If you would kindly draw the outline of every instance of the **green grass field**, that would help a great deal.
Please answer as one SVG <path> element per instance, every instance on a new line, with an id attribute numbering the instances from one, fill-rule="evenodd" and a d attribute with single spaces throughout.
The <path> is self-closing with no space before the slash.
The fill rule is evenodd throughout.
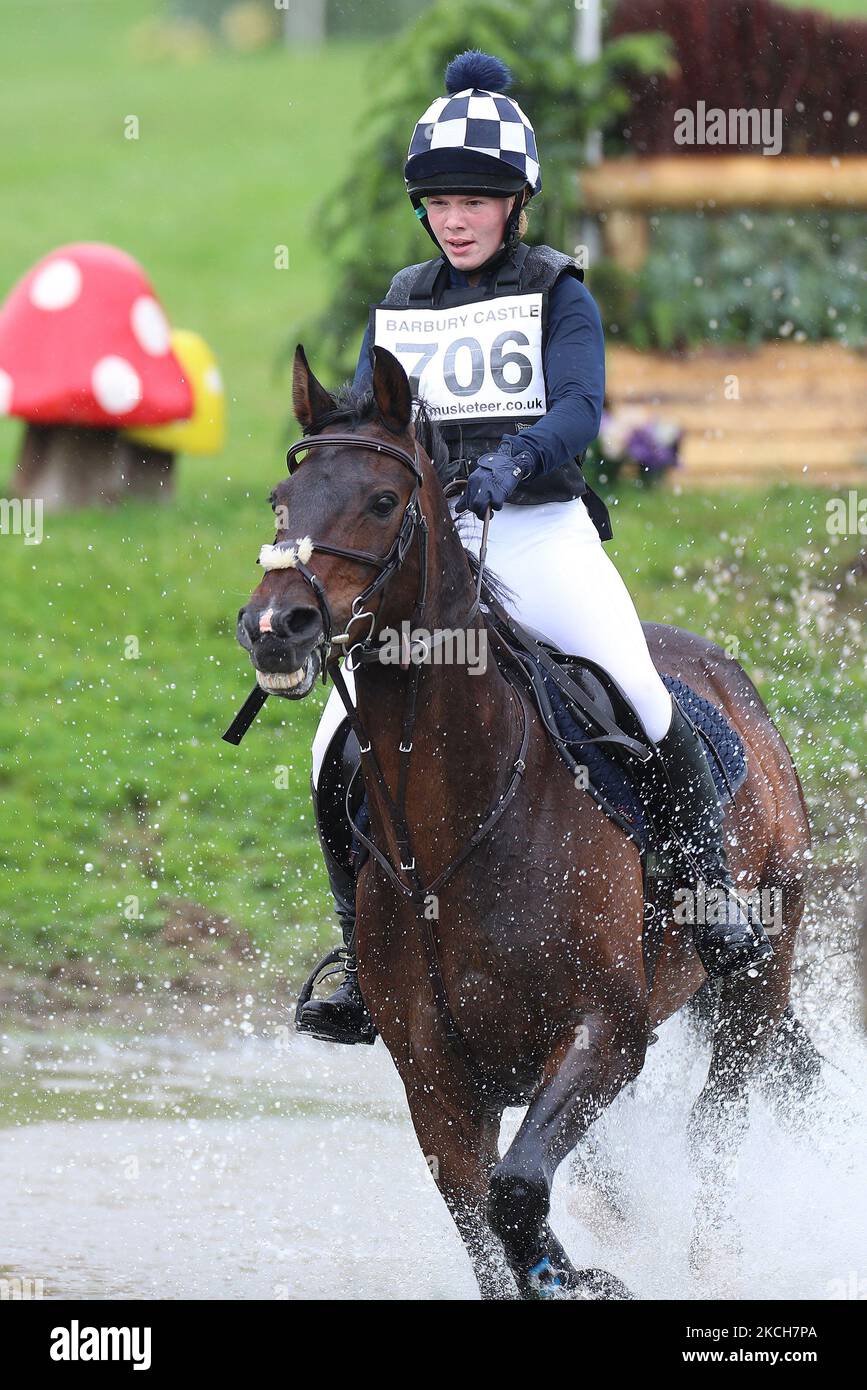
<path id="1" fill-rule="evenodd" d="M 174 323 L 202 331 L 219 357 L 231 400 L 229 445 L 218 461 L 182 461 L 178 504 L 167 512 L 139 506 L 50 518 L 41 547 L 3 535 L 2 629 L 5 649 L 0 705 L 0 957 L 35 971 L 67 955 L 91 956 L 108 980 L 138 976 L 157 981 L 178 962 L 159 942 L 171 902 L 199 903 L 250 932 L 257 945 L 296 975 L 332 933 L 307 797 L 308 753 L 322 692 L 300 707 L 272 701 L 239 750 L 220 743 L 220 733 L 251 685 L 251 670 L 233 639 L 234 615 L 256 581 L 255 555 L 271 529 L 266 494 L 283 469 L 289 385 L 273 363 L 292 326 L 325 302 L 329 250 L 317 240 L 314 203 L 345 172 L 354 109 L 370 87 L 369 48 L 338 45 L 314 60 L 278 51 L 244 57 L 216 52 L 195 63 L 148 63 L 137 56 L 132 31 L 153 9 L 143 0 L 72 0 L 64 6 L 4 1 L 0 14 L 0 152 L 4 214 L 0 250 L 0 287 L 3 291 L 42 254 L 66 241 L 89 239 L 112 241 L 143 261 Z M 859 813 L 857 771 L 865 751 L 865 648 L 856 593 L 830 606 L 834 574 L 858 548 L 854 537 L 834 545 L 825 533 L 824 497 L 816 492 L 783 488 L 764 494 L 623 493 L 613 551 L 644 617 L 676 622 L 734 641 L 794 749 L 820 827 L 836 854 Z M 11 468 L 21 426 L 10 420 L 0 428 L 0 480 Z M 274 270 L 274 246 L 289 246 L 290 270 Z M 140 140 L 124 140 L 124 118 L 139 116 Z"/>
<path id="2" fill-rule="evenodd" d="M 864 19 L 864 9 L 862 0 L 782 0 L 783 4 L 794 9 L 809 9 L 827 14 L 840 19 Z"/>

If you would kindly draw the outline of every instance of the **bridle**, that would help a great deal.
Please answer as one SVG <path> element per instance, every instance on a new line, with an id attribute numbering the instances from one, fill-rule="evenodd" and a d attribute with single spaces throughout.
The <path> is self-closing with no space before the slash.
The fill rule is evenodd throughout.
<path id="1" fill-rule="evenodd" d="M 383 852 L 354 822 L 350 809 L 355 773 L 346 792 L 346 815 L 357 839 L 375 859 L 397 890 L 416 905 L 425 927 L 433 988 L 450 1042 L 462 1041 L 448 1001 L 439 961 L 438 947 L 428 914 L 420 911 L 491 831 L 517 792 L 525 771 L 531 727 L 524 698 L 510 681 L 509 686 L 521 717 L 520 749 L 506 787 L 456 857 L 425 886 L 417 868 L 405 807 L 422 662 L 412 660 L 408 648 L 402 655 L 401 667 L 409 670 L 398 752 L 397 788 L 393 796 L 335 658 L 335 648 L 341 648 L 353 671 L 363 664 L 379 662 L 382 648 L 373 638 L 376 615 L 365 607 L 399 571 L 414 541 L 419 549 L 418 585 L 410 632 L 422 625 L 427 601 L 429 528 L 418 498 L 423 479 L 417 442 L 413 455 L 398 445 L 353 433 L 307 436 L 288 449 L 287 463 L 291 475 L 299 466 L 299 456 L 319 447 L 345 446 L 377 452 L 399 460 L 411 473 L 415 482 L 394 540 L 385 556 L 306 538 L 262 548 L 259 559 L 267 569 L 295 568 L 315 596 L 322 620 L 321 666 L 324 683 L 330 673 L 358 742 L 363 766 L 381 797 L 399 853 L 397 869 Z M 316 551 L 377 569 L 376 577 L 354 598 L 346 631 L 335 635 L 333 615 L 323 583 L 307 563 Z M 257 685 L 222 738 L 237 745 L 269 695 Z M 480 610 L 489 514 L 484 523 L 475 599 L 465 620 L 469 624 Z M 371 620 L 365 637 L 352 639 L 352 626 L 363 619 Z M 440 634 L 425 646 L 425 659 L 429 659 L 435 646 L 446 634 Z"/>
<path id="2" fill-rule="evenodd" d="M 339 546 L 305 537 L 261 547 L 258 559 L 265 570 L 295 568 L 313 592 L 321 617 L 322 637 L 314 650 L 319 650 L 322 679 L 326 684 L 334 648 L 341 647 L 352 671 L 359 665 L 380 660 L 381 647 L 372 641 L 376 615 L 364 606 L 382 590 L 402 565 L 414 538 L 419 542 L 419 587 L 411 626 L 418 624 L 425 611 L 427 588 L 427 556 L 429 536 L 427 520 L 419 504 L 419 491 L 423 481 L 417 442 L 413 455 L 399 445 L 354 434 L 332 434 L 302 438 L 287 453 L 287 469 L 292 475 L 300 465 L 298 456 L 321 446 L 343 446 L 365 449 L 398 459 L 413 474 L 414 485 L 394 541 L 384 557 L 365 550 Z M 335 635 L 333 615 L 324 586 L 307 562 L 316 551 L 375 568 L 378 576 L 354 598 L 346 631 Z M 268 698 L 268 692 L 257 685 L 222 738 L 237 746 Z M 465 620 L 469 624 L 480 610 L 490 513 L 483 523 L 475 598 Z M 369 618 L 368 632 L 362 640 L 352 641 L 351 630 L 355 622 Z M 428 659 L 447 634 L 440 634 L 419 653 Z M 411 645 L 400 665 L 405 669 L 411 662 Z"/>
<path id="3" fill-rule="evenodd" d="M 299 466 L 299 455 L 308 453 L 317 447 L 347 446 L 372 450 L 398 459 L 413 474 L 414 486 L 395 539 L 386 555 L 379 556 L 369 551 L 338 546 L 306 537 L 261 547 L 258 559 L 265 569 L 295 568 L 313 592 L 321 615 L 322 637 L 316 647 L 321 653 L 320 666 L 324 685 L 328 679 L 328 666 L 333 648 L 343 646 L 345 655 L 354 646 L 366 647 L 372 637 L 375 614 L 364 611 L 364 605 L 382 589 L 402 564 L 417 530 L 424 536 L 423 546 L 426 554 L 427 524 L 418 502 L 419 489 L 423 480 L 416 443 L 414 456 L 398 445 L 351 434 L 334 434 L 304 437 L 289 448 L 287 455 L 287 467 L 291 476 Z M 353 601 L 346 632 L 335 634 L 333 616 L 324 586 L 307 562 L 315 550 L 378 569 L 376 578 Z M 222 739 L 238 745 L 268 698 L 268 693 L 257 684 Z M 371 619 L 365 642 L 350 644 L 351 628 L 355 622 L 365 617 Z M 426 583 L 426 567 L 422 565 L 420 583 Z"/>
<path id="4" fill-rule="evenodd" d="M 419 603 L 423 605 L 426 586 L 427 523 L 419 504 L 419 491 L 423 480 L 417 443 L 413 455 L 398 445 L 348 433 L 311 436 L 298 441 L 286 454 L 289 474 L 294 474 L 300 465 L 299 455 L 306 455 L 318 446 L 346 446 L 365 449 L 398 459 L 412 473 L 414 485 L 394 541 L 383 557 L 371 552 L 303 538 L 293 543 L 283 542 L 271 547 L 262 547 L 259 559 L 265 569 L 295 567 L 312 590 L 320 611 L 323 633 L 319 646 L 322 650 L 321 665 L 323 684 L 327 679 L 327 668 L 334 647 L 342 647 L 344 656 L 355 647 L 364 647 L 371 641 L 375 615 L 365 610 L 365 605 L 381 591 L 402 565 L 414 539 L 419 536 L 421 552 Z M 345 632 L 335 635 L 333 617 L 324 586 L 302 557 L 304 540 L 308 540 L 307 553 L 321 552 L 376 569 L 378 574 L 353 600 L 350 618 Z M 363 642 L 351 642 L 351 630 L 354 624 L 365 618 L 371 619 L 367 635 Z M 288 558 L 288 564 L 279 562 L 281 550 Z"/>

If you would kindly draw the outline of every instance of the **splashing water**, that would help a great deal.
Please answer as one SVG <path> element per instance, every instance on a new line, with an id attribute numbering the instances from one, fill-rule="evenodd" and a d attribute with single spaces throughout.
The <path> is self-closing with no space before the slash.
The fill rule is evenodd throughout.
<path id="1" fill-rule="evenodd" d="M 78 1036 L 19 1035 L 3 1038 L 0 1069 L 0 1202 L 6 1214 L 1 1278 L 42 1279 L 46 1295 L 79 1298 L 472 1298 L 478 1296 L 468 1262 L 415 1141 L 398 1079 L 384 1049 L 340 1049 L 301 1039 L 239 1038 L 228 1046 L 174 1037 L 115 1042 Z M 609 1268 L 644 1298 L 847 1298 L 867 1296 L 867 1188 L 862 1167 L 867 1091 L 863 1079 L 864 1043 L 843 1001 L 826 1010 L 817 1001 L 842 1001 L 839 960 L 803 982 L 800 1011 L 831 1064 L 809 1109 L 784 1128 L 761 1098 L 753 1098 L 748 1132 L 732 1183 L 730 1226 L 712 1234 L 698 1271 L 689 1262 L 696 1184 L 687 1159 L 686 1118 L 706 1073 L 707 1049 L 682 1015 L 662 1026 L 643 1072 L 594 1127 L 577 1157 L 563 1164 L 555 1185 L 552 1222 L 575 1263 Z M 504 1143 L 521 1120 L 517 1110 L 506 1115 Z"/>

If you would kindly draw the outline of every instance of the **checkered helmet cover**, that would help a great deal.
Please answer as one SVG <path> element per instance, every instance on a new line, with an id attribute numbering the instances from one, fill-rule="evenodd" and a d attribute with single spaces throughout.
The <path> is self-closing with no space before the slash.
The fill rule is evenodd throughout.
<path id="1" fill-rule="evenodd" d="M 459 150 L 488 157 L 507 167 L 507 172 L 516 172 L 523 176 L 535 196 L 541 190 L 541 170 L 533 127 L 517 102 L 503 92 L 472 86 L 435 99 L 416 124 L 410 143 L 405 174 L 409 183 L 413 172 L 412 163 L 417 156 L 428 155 L 435 151 Z"/>

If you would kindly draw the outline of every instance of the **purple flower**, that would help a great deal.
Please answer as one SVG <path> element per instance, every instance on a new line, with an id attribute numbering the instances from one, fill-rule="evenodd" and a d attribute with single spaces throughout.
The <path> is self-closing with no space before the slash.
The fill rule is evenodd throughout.
<path id="1" fill-rule="evenodd" d="M 656 431 L 652 423 L 633 429 L 628 439 L 626 453 L 637 465 L 649 471 L 656 472 L 678 465 L 679 435 L 672 440 L 669 431 Z"/>

